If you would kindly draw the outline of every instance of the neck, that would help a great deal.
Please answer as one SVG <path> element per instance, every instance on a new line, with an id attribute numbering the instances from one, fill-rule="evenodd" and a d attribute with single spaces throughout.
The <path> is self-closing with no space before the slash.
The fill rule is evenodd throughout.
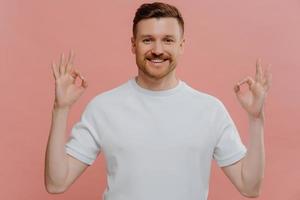
<path id="1" fill-rule="evenodd" d="M 160 79 L 156 79 L 146 76 L 144 76 L 139 73 L 138 76 L 135 77 L 137 84 L 146 89 L 153 90 L 153 91 L 166 90 L 171 89 L 177 86 L 179 82 L 179 80 L 175 75 L 171 76 L 167 76 Z"/>

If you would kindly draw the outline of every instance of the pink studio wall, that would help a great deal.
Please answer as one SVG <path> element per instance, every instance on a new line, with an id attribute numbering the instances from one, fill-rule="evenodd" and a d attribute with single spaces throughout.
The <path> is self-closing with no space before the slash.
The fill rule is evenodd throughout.
<path id="1" fill-rule="evenodd" d="M 100 200 L 106 184 L 105 161 L 102 153 L 93 165 L 87 169 L 65 194 L 51 195 L 46 192 L 43 183 L 44 158 L 51 120 L 51 112 L 54 96 L 54 80 L 50 65 L 52 60 L 58 61 L 60 54 L 72 48 L 75 52 L 75 66 L 88 80 L 89 88 L 71 110 L 68 125 L 68 135 L 72 125 L 76 122 L 88 101 L 97 94 L 117 86 L 138 73 L 133 56 L 130 51 L 130 42 L 132 22 L 135 10 L 143 1 L 126 1 L 122 0 L 110 1 L 81 1 L 55 0 L 49 1 L 27 0 L 0 0 L 0 87 L 1 93 L 0 116 L 1 128 L 0 151 L 0 199 L 11 200 L 55 199 L 74 200 L 88 199 L 93 200 Z M 265 0 L 243 1 L 236 0 L 222 1 L 211 0 L 203 1 L 165 1 L 175 5 L 182 11 L 186 26 L 186 40 L 185 53 L 181 58 L 177 71 L 178 76 L 195 88 L 213 95 L 221 99 L 228 109 L 237 126 L 243 141 L 247 146 L 248 136 L 248 122 L 245 112 L 240 106 L 233 91 L 233 84 L 248 75 L 254 76 L 256 58 L 261 56 L 264 68 L 268 63 L 272 64 L 273 83 L 266 101 L 266 123 L 265 130 L 266 168 L 262 194 L 258 199 L 269 200 L 300 200 L 300 162 L 299 158 L 300 148 L 299 142 L 300 94 L 298 79 L 300 72 L 300 2 L 296 0 Z M 247 198 L 242 197 L 214 161 L 211 175 L 209 199 L 243 200 Z"/>

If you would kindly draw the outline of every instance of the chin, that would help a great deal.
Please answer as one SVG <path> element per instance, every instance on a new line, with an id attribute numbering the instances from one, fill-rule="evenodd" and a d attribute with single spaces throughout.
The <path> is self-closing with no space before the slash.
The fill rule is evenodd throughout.
<path id="1" fill-rule="evenodd" d="M 171 70 L 167 69 L 169 70 L 163 70 L 159 71 L 159 70 L 154 71 L 154 72 L 150 70 L 151 71 L 147 70 L 147 73 L 145 73 L 146 75 L 156 79 L 160 79 L 167 76 L 168 75 L 173 71 Z"/>

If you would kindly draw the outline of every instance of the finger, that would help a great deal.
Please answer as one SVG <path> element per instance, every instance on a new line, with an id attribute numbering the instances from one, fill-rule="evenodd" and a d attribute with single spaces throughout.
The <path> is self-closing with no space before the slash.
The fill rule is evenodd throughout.
<path id="1" fill-rule="evenodd" d="M 237 83 L 234 88 L 234 91 L 237 92 L 240 90 L 240 86 L 244 84 L 247 84 L 249 87 L 250 90 L 255 82 L 252 78 L 253 77 L 247 76 L 247 77 Z"/>
<path id="2" fill-rule="evenodd" d="M 270 77 L 266 84 L 264 85 L 265 91 L 268 91 L 271 86 L 272 82 L 271 84 L 272 80 L 271 82 L 272 76 L 271 74 Z"/>
<path id="3" fill-rule="evenodd" d="M 234 89 L 234 90 L 236 93 L 239 92 L 240 88 L 239 85 L 235 84 Z"/>
<path id="4" fill-rule="evenodd" d="M 87 88 L 88 86 L 88 84 L 84 77 L 81 77 L 82 80 L 81 85 L 83 88 Z"/>
<path id="5" fill-rule="evenodd" d="M 78 71 L 77 70 L 73 70 L 71 74 L 73 78 L 73 82 L 75 85 L 76 79 L 79 75 L 80 78 L 80 75 Z"/>
<path id="6" fill-rule="evenodd" d="M 70 73 L 73 66 L 74 53 L 72 49 L 69 54 L 68 62 L 66 70 L 66 73 Z"/>
<path id="7" fill-rule="evenodd" d="M 74 79 L 73 82 L 75 85 L 76 79 L 78 77 L 83 81 L 86 79 L 81 75 L 79 71 L 75 70 L 73 72 L 73 75 L 72 75 Z"/>
<path id="8" fill-rule="evenodd" d="M 265 71 L 265 75 L 264 75 L 266 80 L 264 84 L 263 85 L 266 90 L 268 90 L 270 87 L 272 83 L 272 75 L 270 71 L 271 67 L 271 65 L 269 65 L 267 69 Z"/>
<path id="9" fill-rule="evenodd" d="M 59 76 L 59 71 L 57 67 L 57 66 L 53 60 L 52 63 L 52 71 L 55 79 L 57 79 Z"/>
<path id="10" fill-rule="evenodd" d="M 256 70 L 255 79 L 257 82 L 261 82 L 262 80 L 263 73 L 262 70 L 261 62 L 261 58 L 258 58 L 256 62 Z"/>
<path id="11" fill-rule="evenodd" d="M 267 81 L 267 77 L 269 73 L 270 75 L 270 72 L 271 64 L 268 64 L 268 67 L 265 69 L 264 70 L 262 78 L 262 85 L 265 85 Z"/>
<path id="12" fill-rule="evenodd" d="M 65 60 L 64 53 L 61 54 L 59 69 L 60 75 L 63 75 L 65 72 Z"/>

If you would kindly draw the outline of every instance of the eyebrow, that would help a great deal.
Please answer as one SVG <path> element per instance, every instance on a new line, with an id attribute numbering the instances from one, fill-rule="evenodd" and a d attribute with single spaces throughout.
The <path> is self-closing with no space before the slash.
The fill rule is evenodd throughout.
<path id="1" fill-rule="evenodd" d="M 154 37 L 151 35 L 147 34 L 145 35 L 141 35 L 141 38 L 150 37 Z M 175 40 L 175 36 L 171 35 L 165 35 L 164 37 L 170 38 L 174 38 Z"/>

